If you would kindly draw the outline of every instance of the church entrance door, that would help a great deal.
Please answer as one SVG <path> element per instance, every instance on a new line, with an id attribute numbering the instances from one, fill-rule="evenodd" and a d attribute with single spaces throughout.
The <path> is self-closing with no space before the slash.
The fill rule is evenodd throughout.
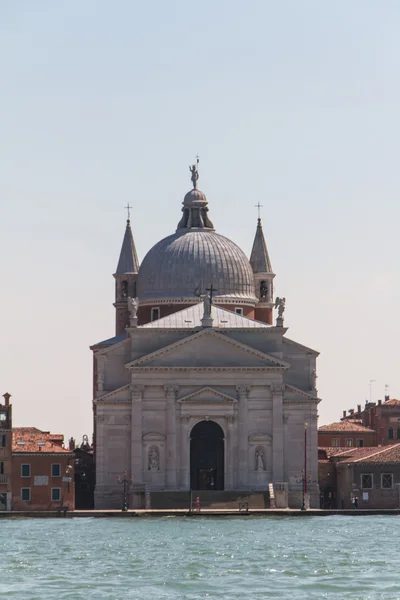
<path id="1" fill-rule="evenodd" d="M 190 443 L 190 484 L 192 490 L 224 490 L 224 433 L 221 427 L 213 421 L 201 421 L 194 426 L 191 432 Z"/>

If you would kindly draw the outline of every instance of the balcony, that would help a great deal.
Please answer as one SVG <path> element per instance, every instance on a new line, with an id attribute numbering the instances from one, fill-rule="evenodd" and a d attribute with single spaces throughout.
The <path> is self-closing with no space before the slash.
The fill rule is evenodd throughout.
<path id="1" fill-rule="evenodd" d="M 5 474 L 0 474 L 0 485 L 8 484 L 9 478 L 9 476 Z"/>

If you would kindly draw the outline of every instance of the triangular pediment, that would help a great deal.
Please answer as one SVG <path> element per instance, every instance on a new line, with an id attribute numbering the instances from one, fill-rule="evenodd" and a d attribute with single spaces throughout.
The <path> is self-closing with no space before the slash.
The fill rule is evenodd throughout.
<path id="1" fill-rule="evenodd" d="M 289 368 L 289 364 L 231 338 L 226 334 L 214 331 L 210 328 L 201 331 L 135 360 L 128 364 L 126 368 L 142 367 L 183 367 L 190 368 L 203 367 L 214 368 L 225 367 L 229 368 L 252 367 L 262 367 L 281 371 Z"/>
<path id="2" fill-rule="evenodd" d="M 231 404 L 236 402 L 236 398 L 230 396 L 224 393 L 214 389 L 210 387 L 204 387 L 184 396 L 177 401 L 183 403 L 197 403 L 202 404 L 206 403 L 215 404 L 227 403 Z"/>

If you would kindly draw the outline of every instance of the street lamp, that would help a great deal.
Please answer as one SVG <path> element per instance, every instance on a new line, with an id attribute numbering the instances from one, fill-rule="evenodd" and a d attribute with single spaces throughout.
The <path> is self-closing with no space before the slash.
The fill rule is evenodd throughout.
<path id="1" fill-rule="evenodd" d="M 127 471 L 125 470 L 123 474 L 123 478 L 122 479 L 119 475 L 117 478 L 118 483 L 123 484 L 123 505 L 121 510 L 123 511 L 127 511 L 128 510 L 127 503 L 127 492 L 132 484 L 133 480 L 133 476 L 127 477 Z"/>

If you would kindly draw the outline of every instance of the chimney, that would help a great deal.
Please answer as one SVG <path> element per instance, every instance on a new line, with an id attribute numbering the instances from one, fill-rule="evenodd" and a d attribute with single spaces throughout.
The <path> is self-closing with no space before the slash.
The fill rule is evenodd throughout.
<path id="1" fill-rule="evenodd" d="M 5 400 L 5 406 L 9 406 L 11 395 L 12 394 L 6 393 L 4 394 L 3 395 L 3 396 Z"/>
<path id="2" fill-rule="evenodd" d="M 384 399 L 385 402 L 389 401 L 390 397 L 389 395 L 385 395 L 385 401 Z"/>
<path id="3" fill-rule="evenodd" d="M 354 415 L 354 409 L 349 409 L 349 413 L 351 417 L 352 416 Z"/>
<path id="4" fill-rule="evenodd" d="M 343 418 L 346 418 L 347 412 L 346 410 L 343 410 Z"/>
<path id="5" fill-rule="evenodd" d="M 357 405 L 357 412 L 360 413 L 361 413 L 361 405 Z"/>
<path id="6" fill-rule="evenodd" d="M 69 450 L 71 451 L 75 450 L 76 445 L 75 442 L 74 438 L 72 436 L 69 441 Z"/>
<path id="7" fill-rule="evenodd" d="M 378 406 L 381 406 L 382 405 L 382 401 L 380 398 L 378 401 Z"/>

